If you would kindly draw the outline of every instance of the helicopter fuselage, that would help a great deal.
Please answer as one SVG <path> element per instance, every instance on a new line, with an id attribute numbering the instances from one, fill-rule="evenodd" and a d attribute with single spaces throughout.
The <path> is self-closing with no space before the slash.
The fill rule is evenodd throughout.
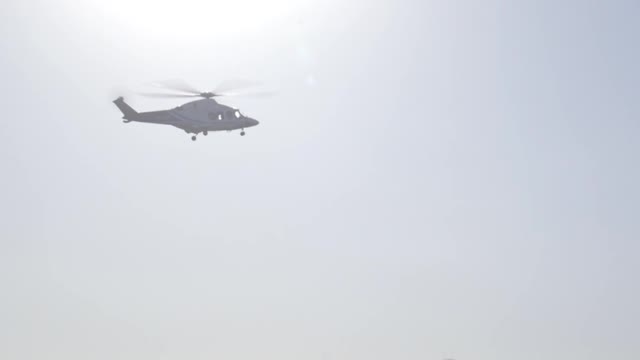
<path id="1" fill-rule="evenodd" d="M 122 111 L 125 122 L 138 122 L 171 125 L 192 134 L 206 133 L 216 131 L 229 131 L 241 129 L 244 136 L 244 129 L 258 125 L 258 121 L 242 114 L 239 110 L 219 103 L 212 99 L 203 99 L 190 102 L 169 110 L 146 112 L 139 113 L 134 110 L 120 97 L 114 101 L 117 107 Z"/>

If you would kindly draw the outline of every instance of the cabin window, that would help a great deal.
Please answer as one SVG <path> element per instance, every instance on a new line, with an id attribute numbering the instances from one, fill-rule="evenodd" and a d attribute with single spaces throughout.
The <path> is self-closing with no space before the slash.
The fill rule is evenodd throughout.
<path id="1" fill-rule="evenodd" d="M 218 115 L 218 120 L 223 120 L 223 115 L 221 114 Z"/>

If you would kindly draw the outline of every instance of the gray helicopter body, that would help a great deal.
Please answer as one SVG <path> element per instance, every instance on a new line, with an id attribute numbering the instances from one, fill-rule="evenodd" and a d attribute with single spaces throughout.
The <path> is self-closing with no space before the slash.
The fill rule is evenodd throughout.
<path id="1" fill-rule="evenodd" d="M 137 112 L 126 103 L 122 97 L 113 101 L 123 114 L 126 123 L 131 122 L 136 122 L 171 125 L 183 130 L 188 133 L 195 134 L 191 139 L 196 140 L 196 135 L 202 133 L 206 135 L 211 131 L 224 131 L 241 130 L 241 135 L 244 135 L 244 129 L 258 125 L 258 121 L 244 115 L 238 110 L 225 105 L 220 104 L 216 101 L 210 98 L 206 98 L 190 102 L 169 110 L 146 112 Z"/>

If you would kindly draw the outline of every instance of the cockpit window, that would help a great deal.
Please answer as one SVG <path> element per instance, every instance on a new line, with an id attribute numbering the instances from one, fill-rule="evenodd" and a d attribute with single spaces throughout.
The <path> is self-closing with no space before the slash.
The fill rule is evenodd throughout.
<path id="1" fill-rule="evenodd" d="M 223 120 L 223 115 L 221 114 L 218 115 L 218 120 Z"/>
<path id="2" fill-rule="evenodd" d="M 241 116 L 240 112 L 237 110 L 235 112 L 235 116 L 236 118 L 240 118 Z"/>

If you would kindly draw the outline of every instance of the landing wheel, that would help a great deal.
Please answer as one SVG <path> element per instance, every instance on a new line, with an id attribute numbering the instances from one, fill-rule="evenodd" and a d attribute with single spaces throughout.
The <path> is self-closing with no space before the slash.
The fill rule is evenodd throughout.
<path id="1" fill-rule="evenodd" d="M 245 136 L 245 132 L 243 130 L 240 134 L 241 136 Z"/>
<path id="2" fill-rule="evenodd" d="M 205 136 L 209 135 L 208 134 L 208 131 L 204 131 L 203 134 Z"/>
<path id="3" fill-rule="evenodd" d="M 196 141 L 196 139 L 197 139 L 195 135 L 191 137 L 192 141 Z"/>

